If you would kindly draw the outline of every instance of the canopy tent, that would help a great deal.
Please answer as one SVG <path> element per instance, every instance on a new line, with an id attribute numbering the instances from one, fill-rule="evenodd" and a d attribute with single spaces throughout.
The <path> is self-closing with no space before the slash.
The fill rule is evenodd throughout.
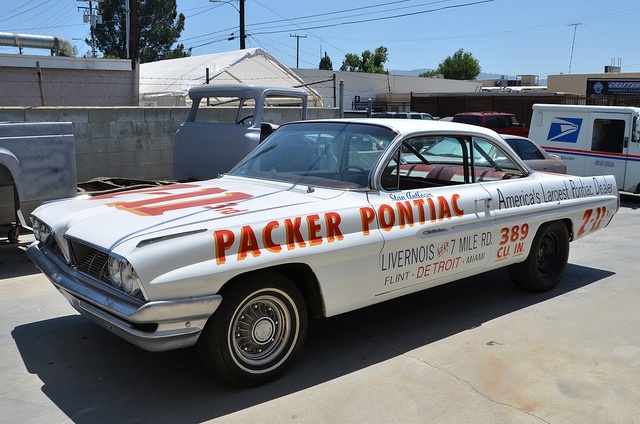
<path id="1" fill-rule="evenodd" d="M 140 64 L 140 105 L 185 105 L 187 101 L 188 88 L 206 84 L 207 72 L 208 68 L 210 81 L 218 84 L 227 82 L 265 85 L 277 87 L 300 87 L 309 92 L 309 106 L 323 106 L 323 99 L 316 90 L 304 85 L 304 81 L 272 55 L 259 48 L 252 48 L 243 50 L 166 60 Z"/>

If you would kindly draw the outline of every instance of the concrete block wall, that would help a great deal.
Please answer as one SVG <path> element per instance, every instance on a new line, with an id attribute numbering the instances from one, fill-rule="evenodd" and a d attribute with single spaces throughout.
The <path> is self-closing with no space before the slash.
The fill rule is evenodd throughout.
<path id="1" fill-rule="evenodd" d="M 187 116 L 188 108 L 184 107 L 163 108 L 117 107 L 39 107 L 35 108 L 0 108 L 0 121 L 49 122 L 72 122 L 76 148 L 78 180 L 85 181 L 99 177 L 115 177 L 149 179 L 170 179 L 172 175 L 173 136 L 179 125 Z"/>
<path id="2" fill-rule="evenodd" d="M 75 141 L 78 182 L 82 182 L 101 177 L 113 177 L 154 180 L 169 180 L 173 178 L 173 158 L 174 136 L 179 126 L 187 118 L 189 107 L 159 107 L 117 106 L 115 107 L 0 107 L 0 121 L 21 122 L 72 122 Z M 0 187 L 0 225 L 13 221 L 13 192 L 11 187 Z M 265 120 L 279 124 L 299 118 L 296 108 L 268 108 L 265 114 Z M 207 118 L 232 122 L 235 118 L 235 108 L 209 108 Z M 308 108 L 308 118 L 313 119 L 338 117 L 339 111 L 334 108 Z"/>

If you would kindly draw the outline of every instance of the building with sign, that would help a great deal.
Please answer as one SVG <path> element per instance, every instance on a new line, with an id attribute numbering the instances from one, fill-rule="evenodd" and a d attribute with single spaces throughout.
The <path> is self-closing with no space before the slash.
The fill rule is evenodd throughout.
<path id="1" fill-rule="evenodd" d="M 588 78 L 586 86 L 586 96 L 590 98 L 602 95 L 631 95 L 640 96 L 640 78 L 632 79 L 610 78 Z"/>
<path id="2" fill-rule="evenodd" d="M 640 95 L 640 73 L 606 72 L 608 73 L 580 74 L 565 74 L 549 75 L 547 81 L 547 88 L 548 92 L 563 93 L 571 93 L 591 97 L 599 95 L 618 95 L 623 94 Z"/>

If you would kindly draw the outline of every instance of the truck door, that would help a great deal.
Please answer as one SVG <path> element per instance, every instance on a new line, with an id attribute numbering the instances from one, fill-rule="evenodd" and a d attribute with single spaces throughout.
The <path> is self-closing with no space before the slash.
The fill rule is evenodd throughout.
<path id="1" fill-rule="evenodd" d="M 593 112 L 590 116 L 591 154 L 587 157 L 583 175 L 607 175 L 611 174 L 615 176 L 618 186 L 626 188 L 625 181 L 630 146 L 634 144 L 631 139 L 632 118 L 630 114 Z"/>
<path id="2" fill-rule="evenodd" d="M 640 117 L 636 115 L 633 119 L 633 128 L 625 153 L 627 156 L 627 161 L 626 172 L 624 181 L 623 190 L 636 193 L 640 192 Z"/>

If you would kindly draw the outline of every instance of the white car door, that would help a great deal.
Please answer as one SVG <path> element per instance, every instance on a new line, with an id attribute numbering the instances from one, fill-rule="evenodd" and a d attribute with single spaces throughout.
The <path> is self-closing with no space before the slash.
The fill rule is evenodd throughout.
<path id="1" fill-rule="evenodd" d="M 371 207 L 362 222 L 380 231 L 385 241 L 379 260 L 379 278 L 376 284 L 376 296 L 391 295 L 399 290 L 414 291 L 474 274 L 494 259 L 499 235 L 495 222 L 494 203 L 481 181 L 502 181 L 509 172 L 496 171 L 481 154 L 467 155 L 466 166 L 461 149 L 471 149 L 471 137 L 442 137 L 432 146 L 421 150 L 407 148 L 413 143 L 412 139 L 405 141 L 405 145 L 388 165 L 381 182 L 382 190 L 369 195 Z M 473 170 L 468 156 L 480 165 Z M 521 175 L 521 170 L 512 169 L 508 171 Z"/>

